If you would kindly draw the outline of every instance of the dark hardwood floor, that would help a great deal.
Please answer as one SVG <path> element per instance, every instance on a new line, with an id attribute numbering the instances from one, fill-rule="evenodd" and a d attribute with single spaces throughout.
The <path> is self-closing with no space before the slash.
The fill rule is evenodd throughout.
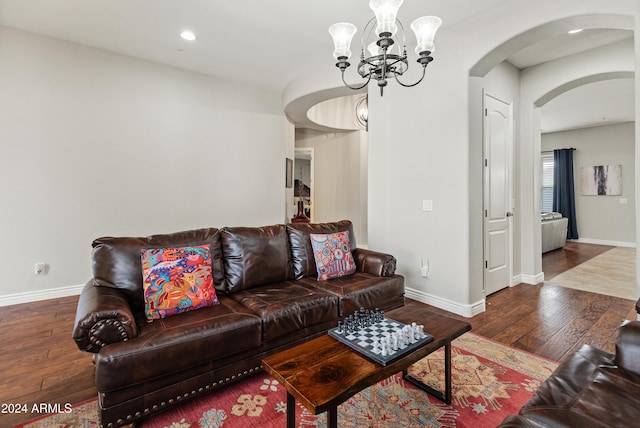
<path id="1" fill-rule="evenodd" d="M 91 355 L 78 350 L 71 337 L 78 297 L 58 299 L 0 308 L 0 404 L 26 404 L 30 407 L 35 403 L 61 404 L 76 403 L 96 396 Z M 475 333 L 558 362 L 585 342 L 613 353 L 617 327 L 625 319 L 636 319 L 635 302 L 627 300 L 550 285 L 541 284 L 535 285 L 521 284 L 492 294 L 487 299 L 487 310 L 469 320 Z M 569 243 L 565 249 L 543 255 L 543 270 L 548 278 L 587 260 L 611 247 Z M 0 427 L 6 427 L 38 416 L 31 413 L 21 414 L 0 413 Z M 407 305 L 419 305 L 439 313 L 462 319 L 457 315 L 407 299 Z"/>
<path id="2" fill-rule="evenodd" d="M 543 254 L 542 263 L 543 272 L 545 273 L 545 280 L 548 281 L 557 275 L 567 270 L 587 261 L 592 258 L 614 248 L 613 246 L 577 243 L 572 241 L 567 241 L 563 248 Z"/>
<path id="3" fill-rule="evenodd" d="M 71 337 L 78 297 L 71 297 L 4 307 L 0 307 L 0 405 L 20 405 L 27 404 L 29 412 L 25 413 L 0 413 L 0 427 L 4 428 L 40 416 L 31 412 L 32 405 L 40 403 L 57 404 L 76 403 L 96 396 L 91 354 L 79 351 Z"/>

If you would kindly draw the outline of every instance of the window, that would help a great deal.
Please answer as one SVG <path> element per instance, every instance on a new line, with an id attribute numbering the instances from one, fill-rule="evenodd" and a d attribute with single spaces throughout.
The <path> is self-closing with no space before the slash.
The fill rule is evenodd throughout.
<path id="1" fill-rule="evenodd" d="M 553 212 L 553 198 L 554 176 L 554 152 L 543 152 L 541 156 L 541 212 Z"/>

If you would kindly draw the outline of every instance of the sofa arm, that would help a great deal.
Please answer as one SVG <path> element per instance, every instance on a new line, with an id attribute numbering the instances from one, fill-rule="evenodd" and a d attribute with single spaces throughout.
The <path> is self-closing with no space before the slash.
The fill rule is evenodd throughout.
<path id="1" fill-rule="evenodd" d="M 126 341 L 138 335 L 138 329 L 132 312 L 125 297 L 119 290 L 107 287 L 96 286 L 90 280 L 82 290 L 77 307 L 73 338 L 80 350 L 96 353 L 103 347 L 111 343 Z"/>
<path id="2" fill-rule="evenodd" d="M 639 375 L 640 375 L 640 321 L 626 321 L 618 328 L 618 336 L 615 347 L 616 349 L 615 364 L 626 371 Z"/>
<path id="3" fill-rule="evenodd" d="M 396 259 L 391 255 L 360 248 L 356 248 L 353 252 L 354 260 L 358 271 L 360 272 L 367 273 L 379 276 L 391 276 L 395 274 L 396 266 Z"/>

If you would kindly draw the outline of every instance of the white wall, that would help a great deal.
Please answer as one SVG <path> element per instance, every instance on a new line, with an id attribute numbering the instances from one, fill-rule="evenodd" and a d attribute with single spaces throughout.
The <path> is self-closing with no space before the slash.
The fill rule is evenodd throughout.
<path id="1" fill-rule="evenodd" d="M 561 148 L 574 148 L 574 172 L 577 224 L 580 241 L 613 245 L 635 246 L 636 233 L 635 138 L 635 130 L 634 123 L 626 123 L 553 133 L 542 134 L 542 151 L 548 151 Z M 596 165 L 622 165 L 622 196 L 584 196 L 581 191 L 581 168 Z M 626 199 L 627 204 L 621 204 L 619 199 Z"/>
<path id="2" fill-rule="evenodd" d="M 366 214 L 366 162 L 362 162 L 363 152 L 366 157 L 366 131 L 357 131 L 341 133 L 327 133 L 306 128 L 296 129 L 296 148 L 314 148 L 314 222 L 322 223 L 347 219 L 353 222 L 356 241 L 359 246 L 367 246 Z"/>
<path id="3" fill-rule="evenodd" d="M 0 248 L 0 270 L 5 274 L 0 286 L 0 304 L 55 295 L 62 288 L 84 284 L 91 276 L 90 245 L 93 238 L 106 235 L 143 235 L 212 226 L 273 224 L 285 221 L 285 156 L 293 157 L 293 127 L 283 116 L 279 95 L 103 51 L 0 27 L 0 234 L 3 244 Z M 49 274 L 35 277 L 33 272 L 36 261 L 50 263 Z"/>

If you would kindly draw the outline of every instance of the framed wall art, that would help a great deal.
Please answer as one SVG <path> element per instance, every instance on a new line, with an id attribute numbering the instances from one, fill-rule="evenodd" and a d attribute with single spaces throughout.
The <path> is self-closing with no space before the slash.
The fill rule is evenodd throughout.
<path id="1" fill-rule="evenodd" d="M 601 165 L 597 166 L 582 167 L 581 181 L 582 195 L 622 195 L 622 165 Z"/>

